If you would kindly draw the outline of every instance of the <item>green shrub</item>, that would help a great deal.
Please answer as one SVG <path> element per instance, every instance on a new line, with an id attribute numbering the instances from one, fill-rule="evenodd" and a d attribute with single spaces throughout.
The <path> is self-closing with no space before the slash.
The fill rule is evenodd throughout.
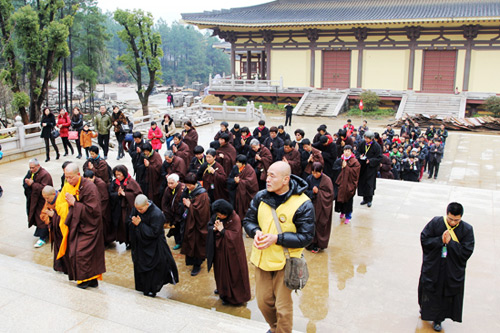
<path id="1" fill-rule="evenodd" d="M 246 106 L 248 101 L 246 98 L 240 96 L 240 97 L 235 98 L 234 103 L 237 106 Z"/>
<path id="2" fill-rule="evenodd" d="M 356 108 L 352 108 L 347 112 L 347 116 L 353 117 L 354 116 L 365 117 L 367 118 L 378 119 L 386 117 L 390 117 L 394 116 L 395 112 L 394 110 L 390 109 L 378 109 L 369 112 L 369 113 L 361 111 L 358 107 L 354 107 Z"/>
<path id="3" fill-rule="evenodd" d="M 484 105 L 489 112 L 493 113 L 495 117 L 500 117 L 500 97 L 496 96 L 490 96 L 492 97 L 487 98 Z"/>
<path id="4" fill-rule="evenodd" d="M 364 91 L 360 96 L 360 97 L 363 101 L 364 108 L 363 109 L 364 112 L 371 112 L 377 110 L 380 102 L 380 97 L 375 93 L 369 90 L 368 91 Z"/>

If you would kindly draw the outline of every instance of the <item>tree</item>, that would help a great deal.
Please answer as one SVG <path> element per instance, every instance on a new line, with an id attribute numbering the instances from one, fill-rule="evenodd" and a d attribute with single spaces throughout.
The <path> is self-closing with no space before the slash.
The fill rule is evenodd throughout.
<path id="1" fill-rule="evenodd" d="M 1 38 L 0 38 L 3 50 L 2 55 L 5 61 L 4 67 L 0 74 L 0 78 L 11 90 L 14 96 L 16 103 L 12 106 L 18 110 L 21 116 L 23 123 L 27 124 L 29 122 L 29 118 L 25 108 L 29 105 L 29 97 L 25 92 L 21 90 L 20 81 L 20 75 L 22 68 L 15 51 L 15 43 L 13 39 L 13 32 L 12 15 L 14 11 L 14 7 L 11 0 L 0 0 L 0 24 Z"/>
<path id="2" fill-rule="evenodd" d="M 12 16 L 13 24 L 16 37 L 16 43 L 22 54 L 28 70 L 29 98 L 30 102 L 29 107 L 29 119 L 32 123 L 38 121 L 41 111 L 41 107 L 46 98 L 48 91 L 49 82 L 55 77 L 62 67 L 61 59 L 69 55 L 67 40 L 69 32 L 69 27 L 72 23 L 73 18 L 70 14 L 62 19 L 57 15 L 59 10 L 64 6 L 64 2 L 60 0 L 38 0 L 36 3 L 36 10 L 29 5 L 19 8 Z"/>
<path id="3" fill-rule="evenodd" d="M 117 9 L 114 14 L 114 19 L 125 28 L 117 33 L 120 39 L 127 44 L 127 53 L 120 56 L 119 60 L 123 62 L 137 84 L 137 93 L 141 103 L 144 115 L 149 115 L 148 101 L 154 87 L 157 76 L 161 76 L 161 66 L 160 59 L 163 55 L 161 47 L 161 38 L 159 33 L 153 31 L 153 16 L 149 13 L 145 14 L 142 10 L 126 11 Z M 143 84 L 146 80 L 148 83 L 145 90 Z M 143 76 L 143 68 L 148 74 Z"/>
<path id="4" fill-rule="evenodd" d="M 484 104 L 486 108 L 489 112 L 493 113 L 495 117 L 500 117 L 500 97 L 496 96 L 491 96 L 486 99 Z"/>
<path id="5" fill-rule="evenodd" d="M 380 97 L 375 93 L 369 90 L 364 92 L 360 94 L 360 99 L 363 100 L 364 109 L 363 111 L 369 112 L 377 110 L 380 102 Z"/>

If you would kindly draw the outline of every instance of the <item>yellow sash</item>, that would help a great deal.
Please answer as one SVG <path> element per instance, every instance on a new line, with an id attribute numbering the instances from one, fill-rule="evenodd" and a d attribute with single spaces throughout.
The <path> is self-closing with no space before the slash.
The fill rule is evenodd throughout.
<path id="1" fill-rule="evenodd" d="M 448 224 L 446 216 L 443 216 L 444 222 L 446 226 L 448 231 L 449 231 L 451 237 L 455 242 L 459 243 L 459 241 L 455 233 L 454 234 L 454 230 L 457 226 L 458 228 L 459 222 L 456 226 L 452 227 Z"/>
<path id="2" fill-rule="evenodd" d="M 60 221 L 59 225 L 63 238 L 58 252 L 57 259 L 60 259 L 65 254 L 67 247 L 67 240 L 69 231 L 68 227 L 65 223 L 69 212 L 69 205 L 66 199 L 66 193 L 76 196 L 76 200 L 79 201 L 79 189 L 81 181 L 81 177 L 80 177 L 76 186 L 73 186 L 67 182 L 66 182 L 58 196 L 55 204 L 56 212 L 60 217 Z"/>

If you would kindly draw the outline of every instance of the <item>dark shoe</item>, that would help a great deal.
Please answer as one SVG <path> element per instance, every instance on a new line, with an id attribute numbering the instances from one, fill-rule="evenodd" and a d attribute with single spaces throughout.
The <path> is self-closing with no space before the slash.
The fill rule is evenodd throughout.
<path id="1" fill-rule="evenodd" d="M 48 158 L 44 161 L 46 162 L 50 161 L 50 158 Z"/>
<path id="2" fill-rule="evenodd" d="M 57 154 L 56 159 L 57 160 L 61 157 L 59 156 L 61 155 Z"/>
<path id="3" fill-rule="evenodd" d="M 82 155 L 80 154 L 76 156 L 77 159 L 81 159 Z"/>
<path id="4" fill-rule="evenodd" d="M 195 276 L 198 275 L 201 270 L 201 266 L 199 266 L 195 265 L 192 270 L 191 275 L 191 276 Z"/>
<path id="5" fill-rule="evenodd" d="M 434 176 L 434 179 L 437 179 L 437 176 Z"/>
<path id="6" fill-rule="evenodd" d="M 118 155 L 117 160 L 120 160 L 122 158 L 119 156 Z"/>
<path id="7" fill-rule="evenodd" d="M 215 289 L 214 292 L 214 294 L 217 294 L 215 295 L 219 294 L 218 289 Z"/>
<path id="8" fill-rule="evenodd" d="M 64 157 L 68 156 L 68 155 L 67 151 L 63 156 Z"/>
<path id="9" fill-rule="evenodd" d="M 77 284 L 77 287 L 81 289 L 85 289 L 89 287 L 90 281 L 85 281 L 87 282 L 84 282 Z"/>
<path id="10" fill-rule="evenodd" d="M 156 295 L 156 293 L 150 292 L 144 292 L 144 295 L 150 297 L 154 298 Z"/>
<path id="11" fill-rule="evenodd" d="M 430 175 L 429 174 L 428 179 L 431 179 L 433 177 Z"/>
<path id="12" fill-rule="evenodd" d="M 88 287 L 90 287 L 94 288 L 98 287 L 98 281 L 97 279 L 93 279 L 93 280 L 88 281 L 89 283 Z"/>
<path id="13" fill-rule="evenodd" d="M 318 247 L 314 247 L 311 252 L 315 254 L 319 253 L 320 249 Z"/>
<path id="14" fill-rule="evenodd" d="M 364 205 L 368 203 L 367 202 L 363 200 L 364 201 L 361 201 L 360 205 Z"/>
<path id="15" fill-rule="evenodd" d="M 228 302 L 227 301 L 224 297 L 220 297 L 221 301 L 222 301 L 222 305 L 226 306 L 228 305 L 232 305 Z"/>
<path id="16" fill-rule="evenodd" d="M 107 160 L 107 156 L 104 156 L 104 160 Z"/>
<path id="17" fill-rule="evenodd" d="M 372 205 L 372 202 L 368 202 L 367 205 L 369 207 L 373 206 Z"/>
<path id="18" fill-rule="evenodd" d="M 433 322 L 433 327 L 434 331 L 439 332 L 442 330 L 441 322 Z"/>
<path id="19" fill-rule="evenodd" d="M 126 250 L 130 250 L 131 248 L 131 244 L 126 244 Z"/>

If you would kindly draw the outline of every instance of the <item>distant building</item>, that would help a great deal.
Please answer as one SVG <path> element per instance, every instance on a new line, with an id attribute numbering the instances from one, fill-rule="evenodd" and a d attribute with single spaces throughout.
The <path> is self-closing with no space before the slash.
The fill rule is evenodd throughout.
<path id="1" fill-rule="evenodd" d="M 231 56 L 231 72 L 238 77 L 278 80 L 283 77 L 286 86 L 342 89 L 353 88 L 450 93 L 454 93 L 457 86 L 460 91 L 487 92 L 500 93 L 500 0 L 414 0 L 410 1 L 392 0 L 279 0 L 256 6 L 209 12 L 182 14 L 183 21 L 203 29 L 212 29 L 217 36 L 229 43 Z"/>

